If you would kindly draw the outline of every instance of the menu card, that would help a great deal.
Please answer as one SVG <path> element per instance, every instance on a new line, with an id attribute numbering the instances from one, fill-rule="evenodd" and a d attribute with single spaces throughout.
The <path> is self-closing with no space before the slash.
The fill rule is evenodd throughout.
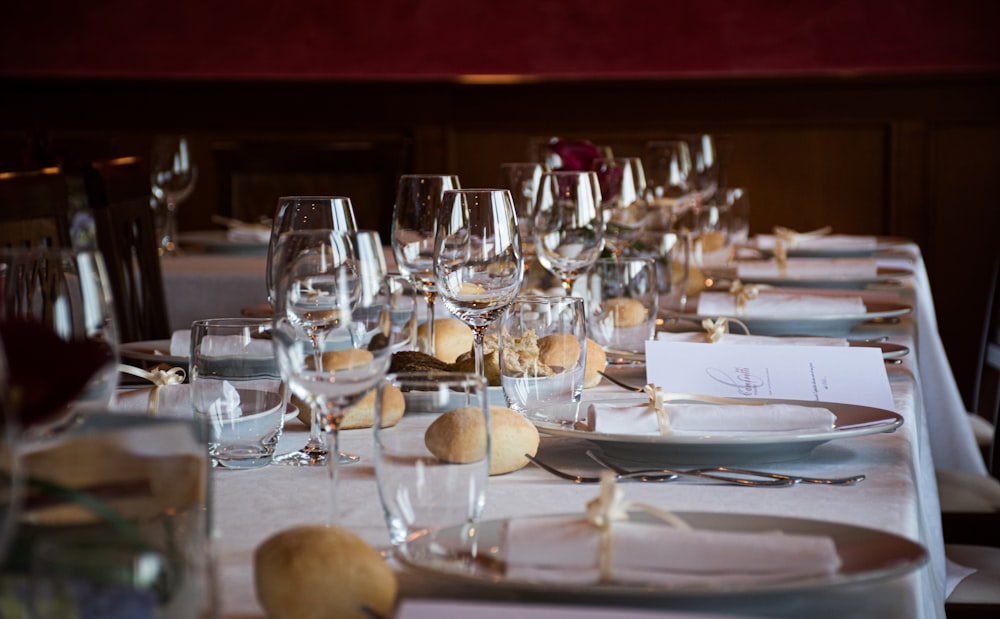
<path id="1" fill-rule="evenodd" d="M 896 410 L 881 351 L 877 348 L 813 346 L 725 346 L 651 340 L 646 342 L 647 383 L 654 384 L 666 391 L 732 397 L 787 399 L 849 404 Z"/>

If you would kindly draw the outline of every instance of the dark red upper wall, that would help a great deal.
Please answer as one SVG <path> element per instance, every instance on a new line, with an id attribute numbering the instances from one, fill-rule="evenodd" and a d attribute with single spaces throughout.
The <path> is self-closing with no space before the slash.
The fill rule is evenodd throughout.
<path id="1" fill-rule="evenodd" d="M 1000 69 L 1000 46 L 995 39 L 1000 20 L 998 0 L 264 0 L 186 0 L 147 2 L 140 0 L 8 0 L 0 13 L 0 76 L 268 79 L 358 79 L 438 78 L 472 74 L 516 74 L 549 77 L 651 77 L 956 71 Z"/>

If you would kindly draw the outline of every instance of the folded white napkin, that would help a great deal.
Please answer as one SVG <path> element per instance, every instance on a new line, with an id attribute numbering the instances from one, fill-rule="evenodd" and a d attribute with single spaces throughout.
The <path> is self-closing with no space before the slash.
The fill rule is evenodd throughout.
<path id="1" fill-rule="evenodd" d="M 175 384 L 160 387 L 157 393 L 153 393 L 154 387 L 138 388 L 118 391 L 111 407 L 113 411 L 143 414 L 150 411 L 150 397 L 158 397 L 157 416 L 169 417 L 192 418 L 193 412 L 190 395 L 190 384 Z"/>
<path id="2" fill-rule="evenodd" d="M 845 347 L 849 345 L 848 339 L 840 338 L 816 337 L 810 336 L 795 336 L 781 337 L 748 335 L 736 333 L 724 333 L 716 344 L 735 345 L 801 345 Z M 703 332 L 691 332 L 679 333 L 659 332 L 656 339 L 662 341 L 700 343 L 708 343 L 707 334 Z"/>
<path id="3" fill-rule="evenodd" d="M 875 249 L 877 245 L 877 238 L 873 236 L 833 234 L 819 236 L 808 236 L 800 237 L 797 246 L 802 248 L 817 249 Z M 762 250 L 774 250 L 776 237 L 772 235 L 756 235 L 756 247 Z"/>
<path id="4" fill-rule="evenodd" d="M 676 435 L 715 433 L 733 434 L 757 432 L 818 432 L 833 431 L 837 417 L 829 409 L 788 404 L 744 405 L 725 405 L 705 403 L 668 403 L 663 406 L 669 420 L 670 431 Z M 630 405 L 594 403 L 587 408 L 587 429 L 604 434 L 661 435 L 659 421 L 654 407 L 648 403 Z"/>
<path id="5" fill-rule="evenodd" d="M 270 227 L 258 226 L 247 224 L 248 225 L 231 228 L 227 232 L 227 239 L 232 242 L 255 243 L 267 244 L 269 242 L 271 231 Z"/>
<path id="6" fill-rule="evenodd" d="M 240 355 L 251 357 L 267 358 L 274 356 L 273 345 L 269 339 L 247 339 L 237 336 L 206 336 L 201 343 L 203 355 L 217 357 Z M 173 331 L 170 344 L 170 356 L 188 357 L 190 353 L 191 339 L 191 329 Z"/>
<path id="7" fill-rule="evenodd" d="M 747 301 L 745 311 L 737 312 L 735 296 L 726 292 L 702 292 L 699 296 L 697 314 L 705 316 L 736 316 L 779 318 L 836 316 L 843 316 L 863 314 L 866 309 L 861 297 L 841 297 L 783 293 L 761 290 L 755 298 Z"/>
<path id="8" fill-rule="evenodd" d="M 749 281 L 756 277 L 798 279 L 822 278 L 837 279 L 859 279 L 876 277 L 878 269 L 875 259 L 861 258 L 843 258 L 827 259 L 805 258 L 789 258 L 783 271 L 776 260 L 760 260 L 740 261 L 737 266 L 737 277 Z"/>
<path id="9" fill-rule="evenodd" d="M 658 524 L 616 520 L 612 525 L 612 579 L 617 582 L 647 583 L 661 585 L 717 585 L 721 587 L 799 577 L 821 576 L 835 573 L 841 563 L 835 545 L 830 537 L 772 532 L 740 532 L 680 529 Z M 512 519 L 505 524 L 503 548 L 507 579 L 580 584 L 593 584 L 599 581 L 600 529 L 582 517 L 557 517 Z"/>

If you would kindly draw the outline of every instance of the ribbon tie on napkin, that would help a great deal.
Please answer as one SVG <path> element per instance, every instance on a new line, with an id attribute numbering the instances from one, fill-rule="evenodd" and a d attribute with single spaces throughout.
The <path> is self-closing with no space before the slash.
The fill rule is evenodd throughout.
<path id="1" fill-rule="evenodd" d="M 744 331 L 746 335 L 750 334 L 749 328 L 741 321 L 724 317 L 720 317 L 715 320 L 706 317 L 701 324 L 706 331 L 706 341 L 709 343 L 717 343 L 721 341 L 724 335 L 730 333 L 729 325 L 731 322 L 739 325 Z"/>
<path id="2" fill-rule="evenodd" d="M 798 232 L 790 228 L 780 226 L 776 226 L 772 229 L 777 240 L 782 240 L 788 248 L 795 248 L 799 246 L 801 242 L 825 236 L 832 232 L 832 226 L 827 226 L 808 232 Z"/>
<path id="3" fill-rule="evenodd" d="M 667 413 L 665 409 L 665 395 L 660 387 L 652 384 L 646 384 L 643 389 L 650 400 L 650 404 L 654 409 L 660 434 L 665 436 L 671 434 L 670 421 Z"/>
<path id="4" fill-rule="evenodd" d="M 732 282 L 728 292 L 734 297 L 735 312 L 739 315 L 745 315 L 748 302 L 756 299 L 759 293 L 759 288 L 754 285 L 745 285 L 737 279 Z"/>
<path id="5" fill-rule="evenodd" d="M 119 364 L 119 371 L 150 381 L 153 385 L 149 392 L 147 411 L 150 416 L 155 417 L 159 414 L 159 392 L 161 387 L 183 383 L 186 376 L 185 369 L 174 367 L 168 369 L 156 368 L 148 370 L 125 364 Z"/>

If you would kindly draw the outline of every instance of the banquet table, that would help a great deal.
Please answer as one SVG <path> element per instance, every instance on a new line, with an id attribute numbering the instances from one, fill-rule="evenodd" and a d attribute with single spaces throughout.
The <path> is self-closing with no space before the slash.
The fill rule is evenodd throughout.
<path id="1" fill-rule="evenodd" d="M 864 473 L 868 478 L 857 486 L 835 487 L 801 484 L 787 488 L 750 488 L 686 482 L 663 484 L 622 482 L 627 498 L 669 510 L 771 515 L 844 523 L 895 533 L 925 546 L 929 561 L 905 575 L 796 594 L 720 595 L 695 598 L 665 595 L 655 599 L 614 597 L 584 601 L 618 607 L 640 605 L 685 612 L 768 617 L 943 617 L 944 599 L 950 583 L 944 556 L 934 469 L 983 470 L 934 322 L 932 299 L 918 249 L 908 245 L 909 258 L 903 260 L 915 273 L 900 285 L 887 285 L 863 292 L 868 298 L 894 299 L 915 305 L 916 311 L 896 322 L 861 325 L 850 334 L 853 339 L 883 337 L 912 349 L 899 363 L 886 366 L 896 408 L 905 421 L 896 432 L 831 441 L 816 448 L 804 459 L 768 465 L 769 469 L 795 474 L 834 476 Z M 389 543 L 374 478 L 371 430 L 342 431 L 341 449 L 362 456 L 358 464 L 342 467 L 335 516 L 327 513 L 328 474 L 324 467 L 295 467 L 276 465 L 253 471 L 214 470 L 212 499 L 213 547 L 217 567 L 222 618 L 264 617 L 253 586 L 253 550 L 265 539 L 279 531 L 301 524 L 333 523 L 352 530 L 374 546 L 385 550 Z M 569 483 L 532 466 L 490 480 L 484 519 L 498 519 L 557 513 L 582 513 L 585 504 L 596 496 L 596 486 Z M 534 595 L 484 582 L 461 582 L 394 564 L 401 584 L 400 599 L 430 598 L 566 604 L 580 600 L 570 590 Z M 251 286 L 255 264 L 264 265 L 260 257 L 199 256 L 183 267 L 176 257 L 164 274 L 172 304 L 178 301 L 171 283 L 207 281 L 231 268 L 247 268 L 241 288 Z M 587 441 L 543 436 L 538 456 L 563 468 L 595 472 L 595 465 L 583 455 Z M 294 451 L 306 441 L 307 428 L 295 420 L 286 425 L 278 452 Z M 401 423 L 414 432 L 422 432 L 434 415 L 409 410 Z M 585 400 L 623 393 L 607 382 L 584 392 Z M 218 304 L 213 315 L 229 313 Z M 257 285 L 262 289 L 262 273 L 257 270 Z M 202 286 L 203 294 L 218 297 Z"/>

